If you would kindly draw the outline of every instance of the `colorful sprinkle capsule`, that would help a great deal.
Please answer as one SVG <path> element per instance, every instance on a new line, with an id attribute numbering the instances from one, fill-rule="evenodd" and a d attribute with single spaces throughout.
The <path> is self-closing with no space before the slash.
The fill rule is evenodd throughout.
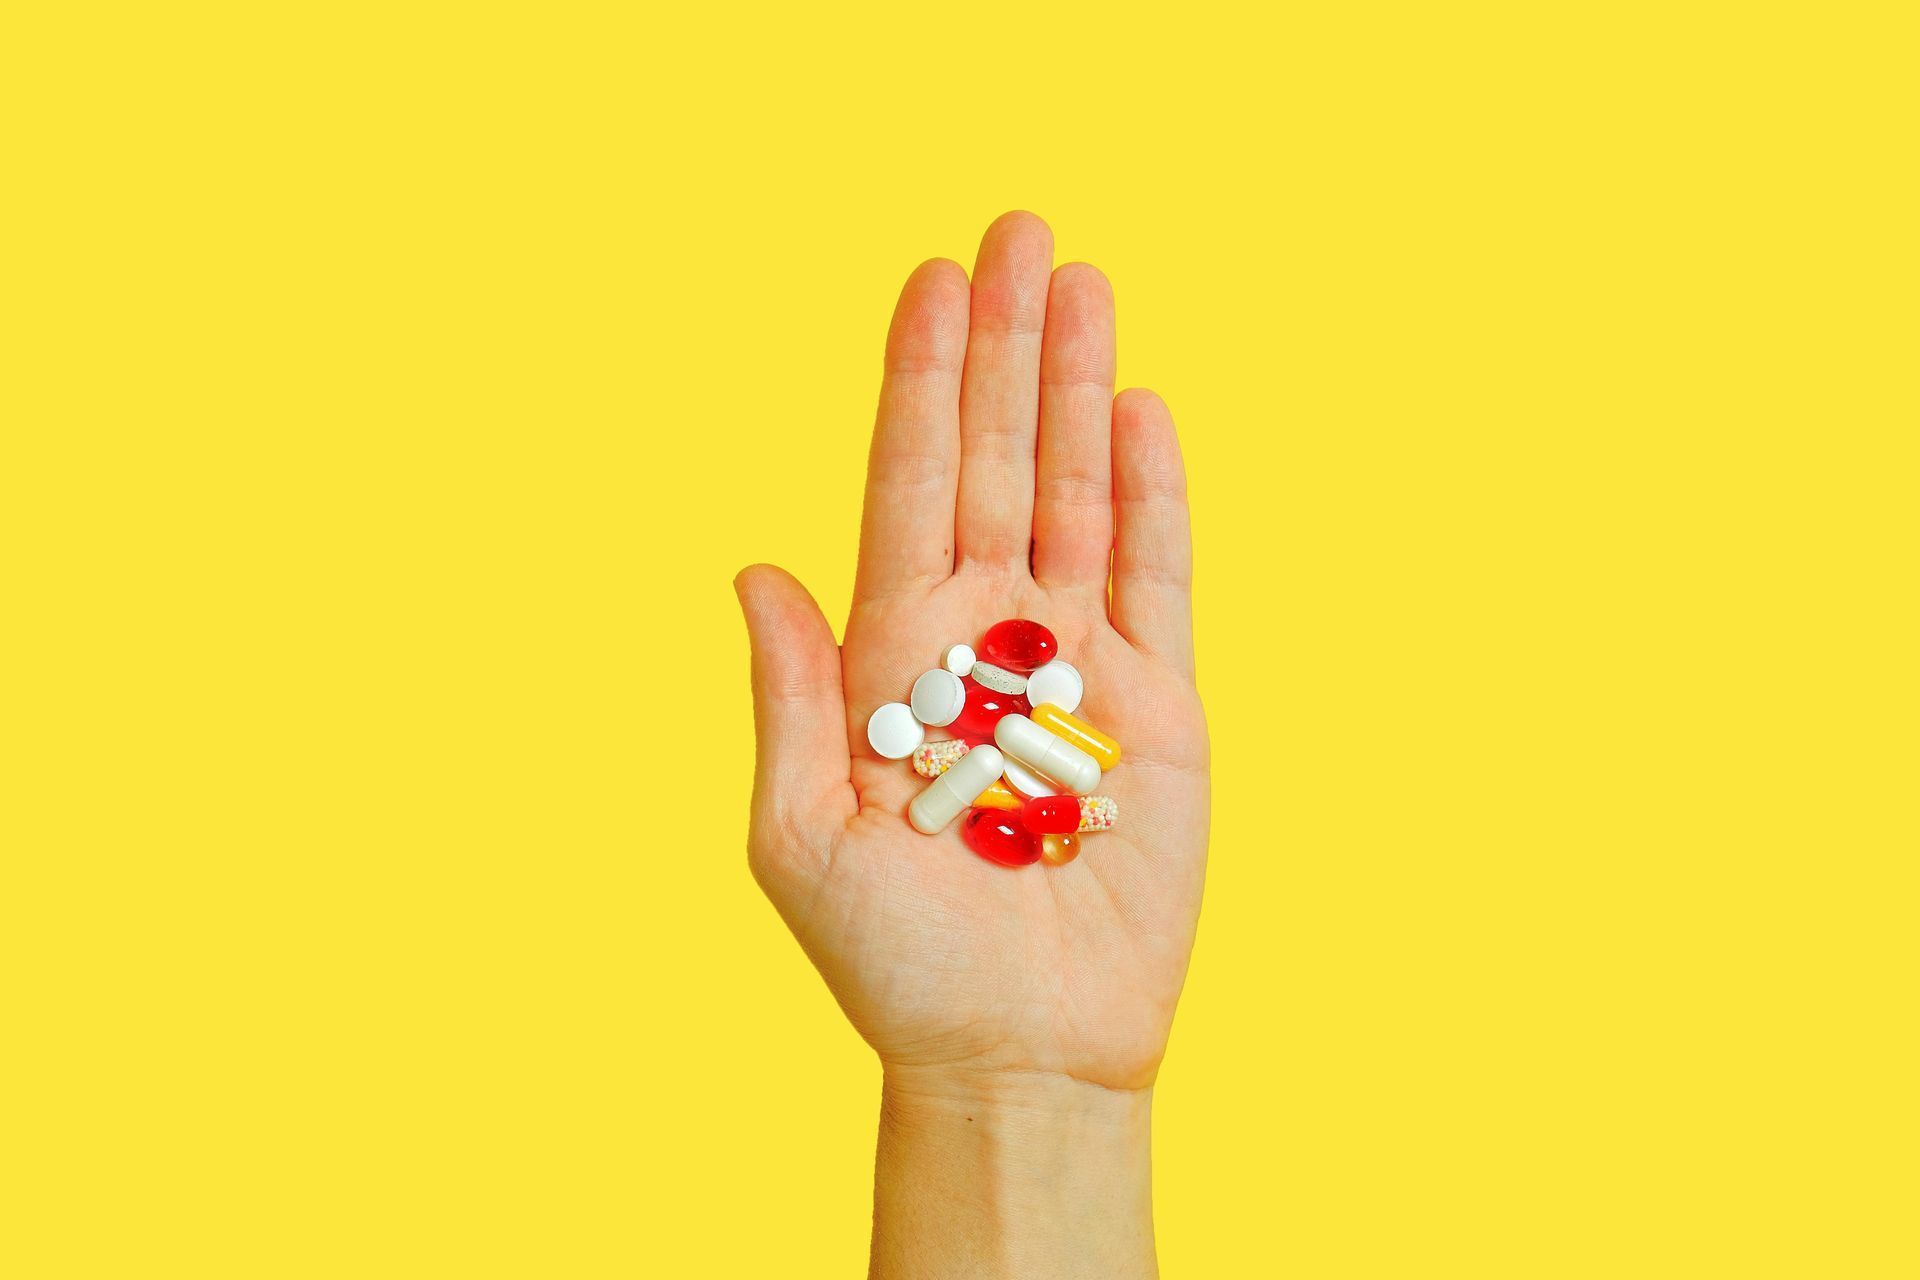
<path id="1" fill-rule="evenodd" d="M 957 739 L 926 742 L 915 751 L 912 758 L 915 772 L 928 779 L 937 778 L 968 752 L 971 744 Z"/>
<path id="2" fill-rule="evenodd" d="M 1113 830 L 1117 820 L 1117 803 L 1108 796 L 1079 796 L 1080 818 L 1078 830 L 1083 833 Z"/>

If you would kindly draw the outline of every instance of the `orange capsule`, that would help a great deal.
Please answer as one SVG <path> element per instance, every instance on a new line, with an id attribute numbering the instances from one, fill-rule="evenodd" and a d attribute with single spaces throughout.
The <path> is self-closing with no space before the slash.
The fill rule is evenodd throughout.
<path id="1" fill-rule="evenodd" d="M 1070 833 L 1044 835 L 1041 840 L 1041 859 L 1050 865 L 1063 865 L 1075 859 L 1079 854 L 1080 836 Z"/>
<path id="2" fill-rule="evenodd" d="M 1081 720 L 1051 704 L 1043 704 L 1033 707 L 1028 716 L 1031 721 L 1091 756 L 1103 771 L 1112 768 L 1121 758 L 1121 748 L 1115 740 Z"/>
<path id="3" fill-rule="evenodd" d="M 1010 788 L 1004 778 L 999 778 L 973 800 L 974 807 L 1010 810 L 1022 809 L 1025 800 Z"/>

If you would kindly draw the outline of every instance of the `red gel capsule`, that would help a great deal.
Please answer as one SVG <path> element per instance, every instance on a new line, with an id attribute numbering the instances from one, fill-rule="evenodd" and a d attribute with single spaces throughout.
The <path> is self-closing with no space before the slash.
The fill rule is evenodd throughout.
<path id="1" fill-rule="evenodd" d="M 961 679 L 966 693 L 960 716 L 948 727 L 948 731 L 976 746 L 993 742 L 997 722 L 1007 714 L 1026 714 L 1032 710 L 1031 703 L 1023 694 L 1008 695 L 991 690 L 968 676 Z"/>
<path id="2" fill-rule="evenodd" d="M 1024 619 L 1011 619 L 994 624 L 986 633 L 980 654 L 986 662 L 1020 674 L 1027 674 L 1058 656 L 1058 646 L 1052 631 L 1039 623 Z"/>
<path id="3" fill-rule="evenodd" d="M 973 808 L 963 822 L 962 834 L 965 841 L 977 854 L 989 861 L 1003 866 L 1023 866 L 1039 861 L 1042 853 L 1041 839 L 1023 826 L 1017 815 L 1007 811 L 987 808 Z"/>
<path id="4" fill-rule="evenodd" d="M 1029 831 L 1044 834 L 1073 833 L 1078 831 L 1080 823 L 1079 796 L 1069 794 L 1036 797 L 1026 801 L 1020 815 L 1022 823 Z"/>

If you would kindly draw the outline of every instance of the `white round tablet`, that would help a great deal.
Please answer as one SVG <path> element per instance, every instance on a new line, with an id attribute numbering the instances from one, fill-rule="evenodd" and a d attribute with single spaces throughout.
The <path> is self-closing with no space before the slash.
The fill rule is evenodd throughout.
<path id="1" fill-rule="evenodd" d="M 1071 715 L 1078 707 L 1084 694 L 1084 683 L 1079 671 L 1064 661 L 1056 659 L 1039 667 L 1027 679 L 1026 695 L 1031 705 L 1050 704 Z"/>
<path id="2" fill-rule="evenodd" d="M 993 691 L 1009 695 L 1022 694 L 1029 684 L 1026 677 L 982 661 L 976 661 L 971 669 L 971 676 L 979 684 Z"/>
<path id="3" fill-rule="evenodd" d="M 945 669 L 925 671 L 915 682 L 910 697 L 910 707 L 915 718 L 925 725 L 933 727 L 943 727 L 950 724 L 958 717 L 965 705 L 965 688 L 960 677 Z"/>
<path id="4" fill-rule="evenodd" d="M 956 644 L 948 647 L 943 655 L 942 664 L 945 669 L 957 676 L 969 675 L 976 660 L 976 652 L 967 644 Z"/>
<path id="5" fill-rule="evenodd" d="M 1002 768 L 1005 778 L 1015 791 L 1029 798 L 1059 794 L 1059 789 L 1048 780 L 1003 752 Z"/>
<path id="6" fill-rule="evenodd" d="M 869 721 L 867 733 L 870 744 L 877 753 L 888 759 L 903 759 L 912 754 L 924 740 L 925 730 L 906 703 L 886 703 L 875 711 Z"/>

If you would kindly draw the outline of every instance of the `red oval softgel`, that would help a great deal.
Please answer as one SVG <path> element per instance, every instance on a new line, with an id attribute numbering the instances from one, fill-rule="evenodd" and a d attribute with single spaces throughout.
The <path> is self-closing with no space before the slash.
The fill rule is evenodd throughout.
<path id="1" fill-rule="evenodd" d="M 992 690 L 969 677 L 962 677 L 965 699 L 960 716 L 947 728 L 950 732 L 976 746 L 992 742 L 996 724 L 1007 714 L 1026 714 L 1032 710 L 1031 703 L 1023 694 L 1008 695 Z"/>
<path id="2" fill-rule="evenodd" d="M 1042 624 L 1026 619 L 1010 619 L 994 624 L 986 633 L 980 654 L 986 662 L 1020 674 L 1027 674 L 1058 656 L 1058 645 L 1052 632 Z"/>
<path id="3" fill-rule="evenodd" d="M 1027 865 L 1038 861 L 1042 853 L 1041 839 L 1025 828 L 1017 815 L 1009 811 L 986 808 L 973 808 L 963 822 L 962 834 L 965 841 L 977 854 L 989 861 L 1006 866 Z"/>
<path id="4" fill-rule="evenodd" d="M 1073 833 L 1078 831 L 1080 820 L 1079 798 L 1075 795 L 1049 795 L 1026 800 L 1020 815 L 1023 825 L 1032 832 L 1044 834 Z"/>

